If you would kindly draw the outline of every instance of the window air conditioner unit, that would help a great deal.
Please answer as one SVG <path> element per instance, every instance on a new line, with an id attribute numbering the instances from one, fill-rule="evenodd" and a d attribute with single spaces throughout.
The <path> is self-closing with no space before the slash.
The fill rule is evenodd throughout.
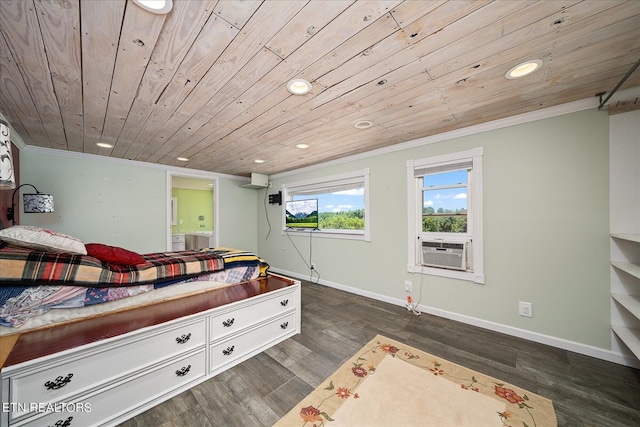
<path id="1" fill-rule="evenodd" d="M 467 271 L 467 251 L 469 242 L 450 242 L 438 240 L 432 241 L 422 241 L 422 265 L 426 266 L 450 269 Z"/>

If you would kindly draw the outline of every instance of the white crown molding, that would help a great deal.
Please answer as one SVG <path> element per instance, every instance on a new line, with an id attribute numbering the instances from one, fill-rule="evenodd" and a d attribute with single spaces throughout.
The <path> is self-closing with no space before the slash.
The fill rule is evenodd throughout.
<path id="1" fill-rule="evenodd" d="M 75 152 L 35 146 L 26 146 L 22 151 L 29 152 L 35 152 L 79 159 L 91 159 L 99 161 L 120 164 L 132 165 L 138 167 L 143 167 L 153 169 L 158 169 L 171 172 L 175 174 L 188 175 L 193 177 L 210 178 L 224 178 L 237 180 L 248 183 L 250 179 L 246 177 L 224 174 L 194 169 L 178 167 L 133 160 L 103 156 L 94 154 Z"/>
<path id="2" fill-rule="evenodd" d="M 368 158 L 409 149 L 429 144 L 512 126 L 599 107 L 600 101 L 597 97 L 589 98 L 497 120 L 410 141 L 334 160 L 276 174 L 269 177 L 274 179 Z M 159 165 L 146 162 L 101 156 L 91 154 L 67 151 L 26 145 L 21 137 L 12 129 L 11 139 L 19 150 L 27 150 L 40 151 L 82 158 L 87 156 L 117 162 L 133 162 L 139 166 L 160 168 L 164 170 L 188 172 L 207 177 L 222 177 L 239 180 L 245 182 L 250 182 L 249 178 L 239 176 L 164 165 Z M 640 86 L 617 91 L 606 104 L 640 96 Z M 8 122 L 1 113 L 0 117 Z"/>
<path id="3" fill-rule="evenodd" d="M 305 167 L 271 175 L 270 178 L 274 179 L 359 160 L 414 148 L 426 145 L 512 126 L 573 113 L 598 107 L 600 103 L 599 98 L 594 97 L 580 100 L 547 108 L 463 128 L 405 142 L 382 148 Z M 640 86 L 616 92 L 606 104 L 610 104 L 619 100 L 640 96 Z"/>

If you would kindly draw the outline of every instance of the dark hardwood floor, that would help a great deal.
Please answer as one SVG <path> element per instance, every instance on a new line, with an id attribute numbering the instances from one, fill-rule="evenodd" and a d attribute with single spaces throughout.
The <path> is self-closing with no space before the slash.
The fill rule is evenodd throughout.
<path id="1" fill-rule="evenodd" d="M 143 427 L 270 426 L 317 386 L 351 356 L 378 333 L 400 341 L 430 353 L 521 387 L 552 400 L 556 411 L 559 426 L 640 426 L 640 371 L 578 354 L 429 315 L 415 316 L 404 308 L 303 281 L 302 294 L 302 333 L 124 423 L 122 427 Z"/>

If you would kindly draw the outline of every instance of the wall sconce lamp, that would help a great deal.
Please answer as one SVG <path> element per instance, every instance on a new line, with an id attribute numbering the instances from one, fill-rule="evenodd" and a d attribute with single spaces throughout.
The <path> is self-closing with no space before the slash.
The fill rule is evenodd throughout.
<path id="1" fill-rule="evenodd" d="M 35 186 L 28 184 L 22 184 L 13 191 L 12 200 L 12 206 L 7 209 L 7 219 L 12 221 L 12 224 L 15 225 L 15 197 L 20 188 L 24 186 L 29 186 L 33 187 L 37 194 L 23 194 L 23 204 L 25 213 L 50 213 L 54 212 L 53 196 L 49 194 L 40 193 Z"/>

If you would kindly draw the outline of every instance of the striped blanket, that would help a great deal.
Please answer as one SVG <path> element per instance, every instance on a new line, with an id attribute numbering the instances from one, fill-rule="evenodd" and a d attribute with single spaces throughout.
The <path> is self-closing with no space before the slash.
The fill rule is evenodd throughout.
<path id="1" fill-rule="evenodd" d="M 224 261 L 219 254 L 207 251 L 162 252 L 143 255 L 146 263 L 132 266 L 125 266 L 106 263 L 87 255 L 81 255 L 40 251 L 1 243 L 0 248 L 0 286 L 43 284 L 58 284 L 88 286 L 100 285 L 102 287 L 155 283 L 180 277 L 187 277 L 220 270 L 224 268 Z"/>
<path id="2" fill-rule="evenodd" d="M 0 243 L 0 325 L 14 327 L 20 326 L 30 318 L 54 308 L 66 308 L 81 307 L 119 300 L 164 287 L 205 280 L 214 282 L 239 283 L 266 275 L 270 265 L 253 253 L 231 248 L 211 248 L 195 251 L 167 252 L 142 255 L 147 262 L 133 267 L 123 267 L 102 262 L 90 256 L 36 251 Z"/>
<path id="3" fill-rule="evenodd" d="M 258 265 L 260 269 L 260 276 L 262 277 L 266 276 L 269 268 L 268 262 L 251 252 L 225 247 L 218 247 L 216 248 L 212 248 L 202 249 L 204 252 L 220 256 L 224 260 L 224 269 L 241 266 L 251 266 Z"/>

